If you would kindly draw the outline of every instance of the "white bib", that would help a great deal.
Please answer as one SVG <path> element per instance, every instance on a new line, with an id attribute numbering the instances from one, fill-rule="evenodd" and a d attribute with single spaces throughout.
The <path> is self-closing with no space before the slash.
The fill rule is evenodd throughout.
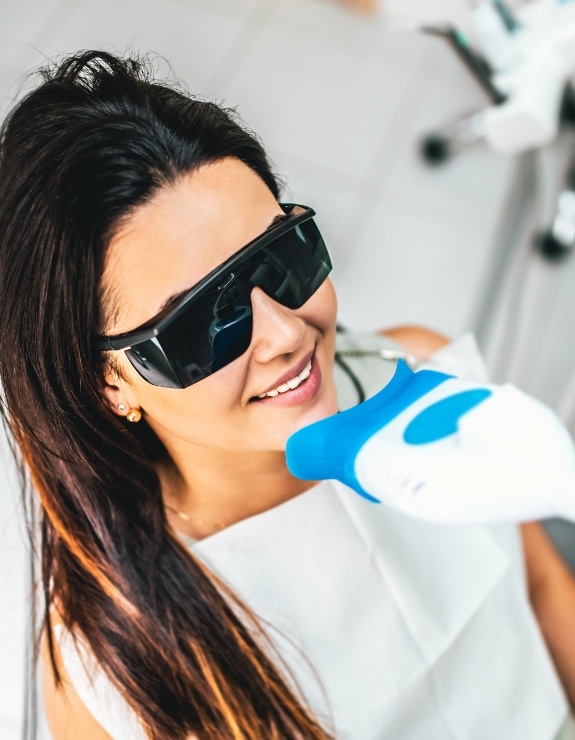
<path id="1" fill-rule="evenodd" d="M 555 737 L 568 711 L 566 702 L 525 594 L 517 528 L 505 525 L 487 529 L 425 524 L 363 499 L 340 483 L 327 481 L 284 504 L 239 523 L 194 545 L 192 550 L 217 572 L 250 607 L 273 628 L 270 632 L 317 716 L 325 721 L 332 710 L 337 740 L 464 740 L 543 740 Z M 313 668 L 325 690 L 324 698 Z"/>

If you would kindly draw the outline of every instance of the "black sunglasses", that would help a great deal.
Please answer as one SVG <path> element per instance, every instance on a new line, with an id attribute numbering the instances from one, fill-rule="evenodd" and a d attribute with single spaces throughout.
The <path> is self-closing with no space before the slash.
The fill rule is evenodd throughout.
<path id="1" fill-rule="evenodd" d="M 141 377 L 153 385 L 181 389 L 200 381 L 238 358 L 247 350 L 252 338 L 252 319 L 251 292 L 257 285 L 272 299 L 291 309 L 300 308 L 317 290 L 331 271 L 332 266 L 325 243 L 313 219 L 315 211 L 309 207 L 293 204 L 280 204 L 286 217 L 237 252 L 205 277 L 174 305 L 169 305 L 149 321 L 132 331 L 115 336 L 98 338 L 96 348 L 103 351 L 124 350 L 129 360 Z"/>

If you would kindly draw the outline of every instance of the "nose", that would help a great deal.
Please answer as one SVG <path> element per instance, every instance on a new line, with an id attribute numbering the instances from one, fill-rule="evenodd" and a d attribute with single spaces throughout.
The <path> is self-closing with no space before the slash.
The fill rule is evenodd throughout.
<path id="1" fill-rule="evenodd" d="M 289 354 L 298 350 L 302 343 L 305 330 L 305 322 L 292 310 L 271 299 L 261 288 L 256 287 L 252 290 L 251 298 L 253 317 L 252 350 L 252 356 L 257 362 L 266 363 L 281 355 Z"/>

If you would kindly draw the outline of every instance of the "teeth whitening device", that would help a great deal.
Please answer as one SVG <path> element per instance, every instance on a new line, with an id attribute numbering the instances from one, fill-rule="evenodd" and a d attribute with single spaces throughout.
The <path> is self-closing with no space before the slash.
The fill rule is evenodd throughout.
<path id="1" fill-rule="evenodd" d="M 499 386 L 465 381 L 443 373 L 430 370 L 413 371 L 400 359 L 393 379 L 378 394 L 355 407 L 302 429 L 288 439 L 286 454 L 288 467 L 294 476 L 307 480 L 337 479 L 371 502 L 386 504 L 411 516 L 439 523 L 484 524 L 507 521 L 517 522 L 554 517 L 575 521 L 575 452 L 572 439 L 560 420 L 549 408 L 510 385 Z"/>

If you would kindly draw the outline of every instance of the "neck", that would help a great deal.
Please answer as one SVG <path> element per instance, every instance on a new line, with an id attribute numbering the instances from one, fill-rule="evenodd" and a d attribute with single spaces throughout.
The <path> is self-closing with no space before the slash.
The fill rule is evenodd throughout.
<path id="1" fill-rule="evenodd" d="M 266 452 L 240 452 L 232 451 L 222 454 L 221 450 L 199 449 L 192 448 L 178 454 L 172 454 L 172 465 L 161 468 L 160 477 L 169 520 L 175 530 L 197 539 L 209 536 L 232 524 L 270 509 L 293 498 L 312 487 L 315 483 L 298 480 L 292 476 L 286 466 L 284 453 L 280 451 Z"/>

